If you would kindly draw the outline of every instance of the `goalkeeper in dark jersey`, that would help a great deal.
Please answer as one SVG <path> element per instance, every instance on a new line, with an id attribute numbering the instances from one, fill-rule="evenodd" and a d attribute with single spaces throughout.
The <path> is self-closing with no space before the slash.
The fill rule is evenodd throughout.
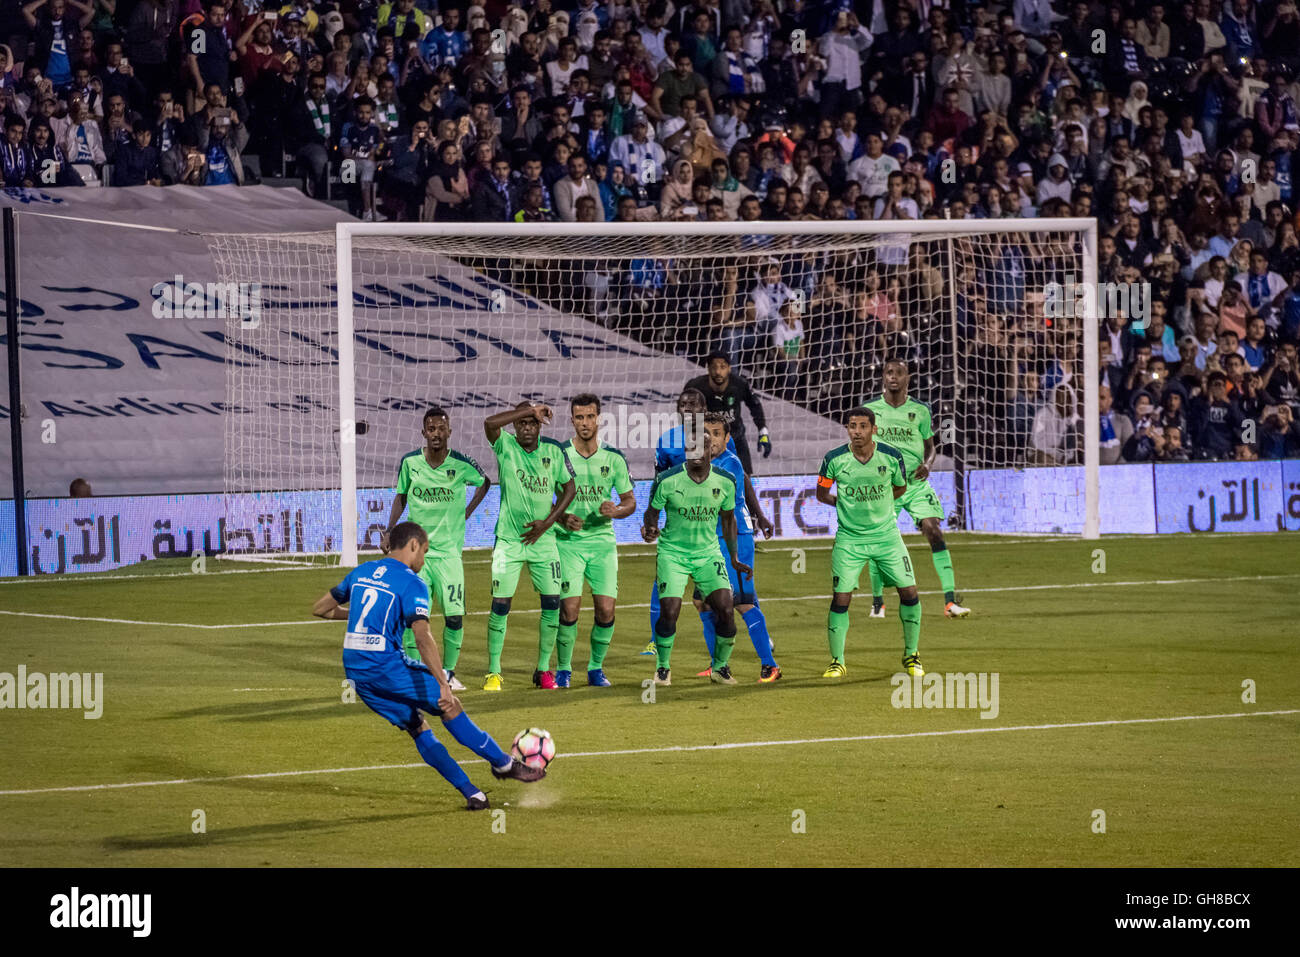
<path id="1" fill-rule="evenodd" d="M 699 390 L 706 398 L 706 411 L 722 413 L 726 419 L 729 432 L 746 474 L 753 475 L 752 459 L 741 413 L 741 405 L 747 406 L 755 427 L 759 430 L 758 447 L 765 458 L 771 455 L 771 443 L 765 423 L 764 409 L 746 379 L 732 374 L 729 356 L 716 352 L 709 355 L 705 362 L 707 373 L 689 381 L 684 388 Z"/>

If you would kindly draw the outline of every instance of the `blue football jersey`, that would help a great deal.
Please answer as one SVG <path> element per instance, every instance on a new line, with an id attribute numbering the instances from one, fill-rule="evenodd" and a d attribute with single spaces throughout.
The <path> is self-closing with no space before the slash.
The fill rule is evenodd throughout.
<path id="1" fill-rule="evenodd" d="M 402 638 L 404 630 L 415 622 L 429 617 L 430 596 L 426 583 L 405 564 L 392 557 L 365 563 L 352 570 L 330 593 L 337 602 L 348 605 L 349 613 L 343 656 L 345 666 L 368 667 L 397 663 L 403 659 Z"/>
<path id="2" fill-rule="evenodd" d="M 731 446 L 729 437 L 729 447 L 721 454 L 712 458 L 712 464 L 726 472 L 733 478 L 735 485 L 735 497 L 734 512 L 737 525 L 737 531 L 739 535 L 754 534 L 744 494 L 745 475 L 742 464 Z M 718 530 L 721 535 L 720 520 Z"/>
<path id="3" fill-rule="evenodd" d="M 659 439 L 656 446 L 656 462 L 655 469 L 657 473 L 684 463 L 685 459 L 684 432 L 683 427 L 679 425 L 665 432 Z M 734 454 L 736 450 L 732 437 L 728 435 L 727 451 Z"/>

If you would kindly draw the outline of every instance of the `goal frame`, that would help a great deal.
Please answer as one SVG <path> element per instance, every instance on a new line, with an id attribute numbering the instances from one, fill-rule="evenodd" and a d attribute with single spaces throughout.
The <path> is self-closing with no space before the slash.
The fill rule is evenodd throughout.
<path id="1" fill-rule="evenodd" d="M 1082 236 L 1083 282 L 1088 289 L 1096 288 L 1098 227 L 1096 218 L 1013 218 L 988 220 L 830 221 L 761 222 L 759 230 L 747 222 L 691 223 L 669 222 L 623 223 L 474 223 L 338 222 L 336 228 L 339 430 L 342 537 L 340 562 L 343 567 L 357 566 L 359 549 L 354 532 L 357 522 L 354 286 L 352 273 L 354 238 L 408 236 L 522 238 L 594 238 L 619 237 L 791 235 L 861 235 L 864 239 L 892 234 L 947 236 L 950 261 L 955 266 L 952 238 L 969 235 L 1009 233 L 1074 232 Z M 1083 297 L 1084 434 L 1085 506 L 1082 539 L 1099 539 L 1099 378 L 1097 296 Z M 949 320 L 956 324 L 956 283 L 950 287 Z"/>

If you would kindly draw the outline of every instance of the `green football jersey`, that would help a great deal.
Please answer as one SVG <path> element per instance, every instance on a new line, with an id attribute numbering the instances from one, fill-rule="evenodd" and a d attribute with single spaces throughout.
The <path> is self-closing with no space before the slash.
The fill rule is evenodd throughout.
<path id="1" fill-rule="evenodd" d="M 465 534 L 466 486 L 482 486 L 486 480 L 484 474 L 474 459 L 450 449 L 443 463 L 436 467 L 429 464 L 421 448 L 404 455 L 400 463 L 395 491 L 406 496 L 409 519 L 423 527 L 429 536 L 431 553 L 453 549 L 458 554 L 463 550 Z"/>
<path id="2" fill-rule="evenodd" d="M 521 541 L 530 522 L 545 519 L 552 509 L 557 491 L 576 474 L 560 443 L 542 435 L 534 452 L 525 452 L 513 434 L 503 430 L 492 447 L 497 459 L 500 488 L 500 502 L 495 534 L 497 539 L 512 542 Z M 557 529 L 553 524 L 545 534 L 550 537 Z"/>
<path id="3" fill-rule="evenodd" d="M 901 452 L 909 476 L 913 474 L 924 459 L 925 440 L 933 436 L 930 411 L 926 405 L 909 398 L 899 407 L 891 406 L 883 395 L 865 405 L 874 412 L 879 429 L 877 440 L 886 444 Z"/>
<path id="4" fill-rule="evenodd" d="M 583 520 L 583 528 L 577 531 L 569 531 L 557 522 L 556 534 L 560 540 L 573 542 L 598 540 L 614 543 L 615 537 L 611 519 L 600 514 L 599 507 L 603 502 L 611 500 L 611 489 L 620 495 L 633 489 L 624 453 L 610 446 L 600 445 L 590 457 L 581 456 L 570 439 L 562 447 L 574 472 L 576 491 L 575 498 L 567 511 Z"/>
<path id="5" fill-rule="evenodd" d="M 878 538 L 897 534 L 893 488 L 907 486 L 907 473 L 902 454 L 887 444 L 877 441 L 871 456 L 866 462 L 860 461 L 846 444 L 827 453 L 819 470 L 819 483 L 825 486 L 833 482 L 837 487 L 837 535 L 852 538 Z"/>
<path id="6" fill-rule="evenodd" d="M 717 548 L 719 512 L 733 510 L 735 501 L 735 481 L 727 472 L 715 466 L 710 466 L 710 472 L 701 483 L 694 482 L 683 463 L 656 475 L 651 492 L 650 507 L 665 511 L 666 523 L 658 540 L 660 547 L 696 556 Z"/>

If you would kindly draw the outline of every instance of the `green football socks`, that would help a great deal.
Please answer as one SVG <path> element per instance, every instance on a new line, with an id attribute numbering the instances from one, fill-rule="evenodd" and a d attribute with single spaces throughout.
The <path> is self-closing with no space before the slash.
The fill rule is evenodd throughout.
<path id="1" fill-rule="evenodd" d="M 919 642 L 921 615 L 921 605 L 919 599 L 914 599 L 911 605 L 900 599 L 899 616 L 902 622 L 905 651 L 905 655 L 912 655 L 917 654 Z"/>
<path id="2" fill-rule="evenodd" d="M 577 622 L 566 623 L 562 619 L 558 624 L 556 636 L 557 671 L 572 671 L 572 656 L 576 638 Z"/>
<path id="3" fill-rule="evenodd" d="M 442 640 L 443 665 L 446 670 L 452 671 L 456 669 L 463 640 L 463 628 L 451 628 L 444 624 Z"/>
<path id="4" fill-rule="evenodd" d="M 500 674 L 501 668 L 501 655 L 505 640 L 507 616 L 490 611 L 488 622 L 488 673 Z"/>
<path id="5" fill-rule="evenodd" d="M 550 671 L 550 661 L 555 647 L 559 622 L 559 608 L 543 608 L 540 615 L 538 634 L 538 654 L 536 670 L 541 671 Z"/>
<path id="6" fill-rule="evenodd" d="M 847 608 L 841 611 L 836 610 L 833 605 L 828 614 L 828 635 L 831 654 L 833 659 L 843 662 L 847 635 L 849 624 L 849 616 Z"/>
<path id="7" fill-rule="evenodd" d="M 932 553 L 932 561 L 945 595 L 945 602 L 955 602 L 955 576 L 950 553 L 946 546 Z"/>
<path id="8" fill-rule="evenodd" d="M 655 640 L 657 656 L 657 667 L 666 669 L 670 667 L 670 660 L 675 636 L 675 632 L 666 636 L 656 634 Z"/>
<path id="9" fill-rule="evenodd" d="M 603 668 L 603 661 L 611 642 L 614 628 L 613 624 L 607 625 L 594 624 L 592 630 L 590 640 L 591 647 L 589 661 L 587 667 L 589 671 Z"/>

